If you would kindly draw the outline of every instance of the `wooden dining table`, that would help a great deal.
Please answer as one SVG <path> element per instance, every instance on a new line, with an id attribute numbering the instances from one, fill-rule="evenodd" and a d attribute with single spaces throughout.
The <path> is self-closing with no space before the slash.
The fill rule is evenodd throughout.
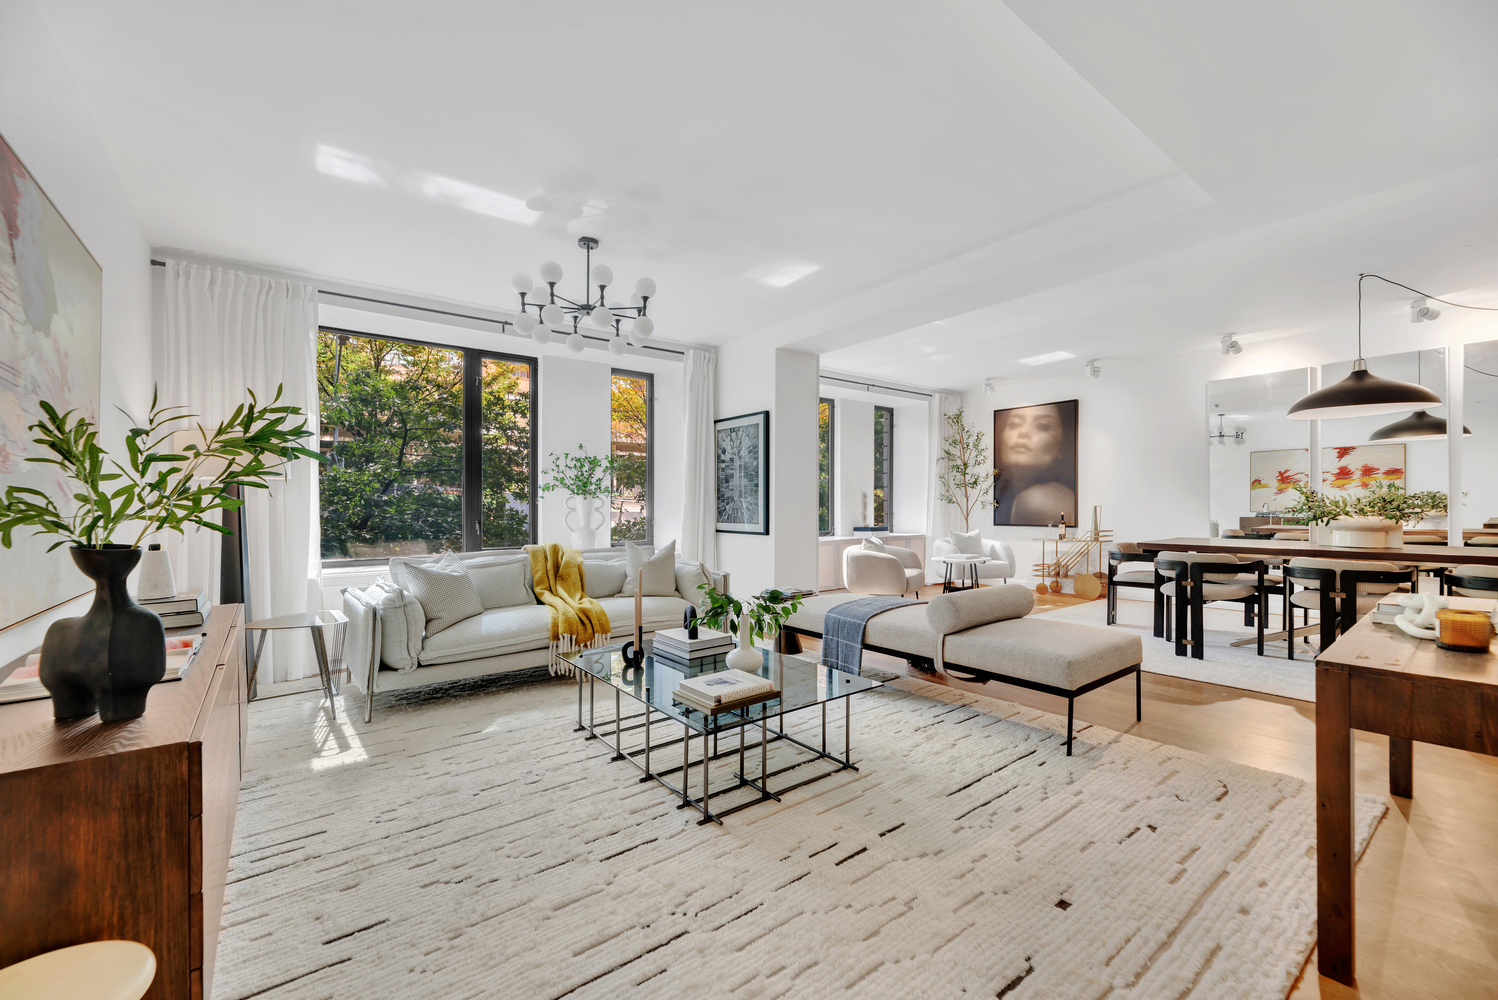
<path id="1" fill-rule="evenodd" d="M 1395 548 L 1367 548 L 1331 545 L 1280 539 L 1215 538 L 1200 537 L 1175 537 L 1137 543 L 1145 552 L 1224 552 L 1250 558 L 1289 558 L 1306 557 L 1328 559 L 1382 561 L 1408 565 L 1457 565 L 1462 564 L 1498 566 L 1498 546 L 1450 546 L 1410 544 Z"/>

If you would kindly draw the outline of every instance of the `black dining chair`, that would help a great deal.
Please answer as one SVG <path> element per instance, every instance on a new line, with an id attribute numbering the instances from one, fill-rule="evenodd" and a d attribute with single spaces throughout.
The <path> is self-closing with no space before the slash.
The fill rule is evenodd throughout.
<path id="1" fill-rule="evenodd" d="M 1268 611 L 1269 582 L 1267 578 L 1268 566 L 1262 561 L 1228 562 L 1216 557 L 1221 554 L 1180 553 L 1184 558 L 1156 559 L 1157 570 L 1174 578 L 1161 586 L 1161 592 L 1174 607 L 1174 638 L 1176 656 L 1190 655 L 1196 659 L 1205 659 L 1204 609 L 1206 604 L 1217 602 L 1244 603 L 1246 616 L 1251 615 L 1256 626 L 1257 652 L 1263 656 L 1265 627 Z"/>
<path id="2" fill-rule="evenodd" d="M 1406 585 L 1413 591 L 1417 585 L 1418 573 L 1414 568 L 1401 569 L 1393 564 L 1379 561 L 1335 560 L 1302 557 L 1293 559 L 1281 569 L 1285 584 L 1285 617 L 1288 632 L 1288 658 L 1295 659 L 1295 636 L 1291 617 L 1294 608 L 1317 611 L 1319 621 L 1319 650 L 1326 650 L 1338 636 L 1352 628 L 1361 617 L 1374 609 L 1381 598 Z"/>
<path id="3" fill-rule="evenodd" d="M 1117 625 L 1117 592 L 1115 588 L 1121 587 L 1140 588 L 1155 592 L 1163 579 L 1155 572 L 1153 555 L 1142 552 L 1135 543 L 1117 543 L 1108 553 L 1108 567 L 1106 609 L 1106 625 Z M 1121 568 L 1131 564 L 1135 567 L 1127 570 Z M 1155 601 L 1158 605 L 1158 593 Z"/>

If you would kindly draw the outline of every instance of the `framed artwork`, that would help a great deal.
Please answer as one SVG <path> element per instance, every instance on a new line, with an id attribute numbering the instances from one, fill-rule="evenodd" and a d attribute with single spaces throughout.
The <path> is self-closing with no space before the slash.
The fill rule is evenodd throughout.
<path id="1" fill-rule="evenodd" d="M 994 525 L 1044 525 L 1057 523 L 1064 515 L 1067 525 L 1077 525 L 1078 399 L 994 411 Z"/>
<path id="2" fill-rule="evenodd" d="M 1249 456 L 1249 512 L 1258 513 L 1266 509 L 1270 512 L 1281 512 L 1293 505 L 1299 496 L 1292 488 L 1297 485 L 1309 486 L 1309 449 L 1301 448 L 1251 452 Z"/>
<path id="3" fill-rule="evenodd" d="M 1348 496 L 1359 496 L 1376 483 L 1391 482 L 1404 488 L 1406 477 L 1406 445 L 1402 444 L 1371 444 L 1337 447 L 1324 447 L 1322 453 L 1322 490 L 1327 493 Z"/>
<path id="4" fill-rule="evenodd" d="M 42 416 L 38 403 L 45 399 L 60 412 L 74 410 L 96 422 L 99 415 L 102 297 L 102 269 L 5 140 L 0 136 L 0 482 L 42 490 L 68 511 L 72 492 L 58 467 L 26 462 L 40 451 L 27 427 Z M 53 539 L 16 532 L 11 549 L 0 549 L 0 630 L 92 590 L 89 582 L 62 552 L 45 553 Z"/>
<path id="5" fill-rule="evenodd" d="M 758 412 L 715 420 L 716 488 L 717 531 L 730 533 L 769 534 L 769 411 Z"/>

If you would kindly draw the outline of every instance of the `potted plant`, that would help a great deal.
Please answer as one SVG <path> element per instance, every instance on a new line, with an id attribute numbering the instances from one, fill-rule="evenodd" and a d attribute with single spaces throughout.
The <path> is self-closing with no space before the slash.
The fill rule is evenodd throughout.
<path id="1" fill-rule="evenodd" d="M 1355 497 L 1331 497 L 1300 485 L 1294 486 L 1300 498 L 1286 512 L 1312 525 L 1312 540 L 1351 547 L 1393 547 L 1402 545 L 1402 526 L 1424 517 L 1436 507 L 1445 508 L 1446 496 L 1436 490 L 1411 494 L 1395 483 L 1380 481 Z M 1318 538 L 1317 526 L 1325 529 Z"/>
<path id="2" fill-rule="evenodd" d="M 990 468 L 984 452 L 982 431 L 965 425 L 965 411 L 961 409 L 945 417 L 946 426 L 939 463 L 938 484 L 940 501 L 955 506 L 962 515 L 964 532 L 970 531 L 971 516 L 978 507 L 989 508 L 994 506 L 993 484 L 994 470 Z"/>
<path id="3" fill-rule="evenodd" d="M 597 547 L 597 532 L 608 522 L 607 507 L 613 493 L 613 484 L 619 463 L 616 456 L 601 457 L 591 454 L 579 443 L 578 453 L 549 453 L 550 467 L 545 471 L 540 490 L 544 493 L 559 491 L 566 493 L 568 510 L 563 522 L 572 530 L 572 546 L 580 551 Z M 579 521 L 576 525 L 571 519 L 578 515 Z"/>
<path id="4" fill-rule="evenodd" d="M 229 533 L 216 519 L 221 511 L 239 508 L 244 501 L 224 493 L 231 486 L 265 489 L 295 457 L 322 458 L 296 443 L 312 435 L 301 408 L 279 405 L 281 387 L 269 406 L 260 406 L 254 393 L 211 433 L 198 424 L 195 433 L 180 425 L 195 415 L 174 412 L 182 407 L 160 407 L 154 392 L 147 425 L 130 428 L 125 437 L 126 463 L 107 459 L 94 423 L 72 411 L 60 414 L 49 402 L 40 402 L 45 418 L 27 427 L 51 457 L 31 457 L 27 461 L 56 465 L 77 485 L 71 510 L 64 510 L 51 495 L 29 487 L 7 486 L 0 502 L 0 543 L 9 548 L 16 529 L 61 536 L 47 551 L 70 544 L 74 563 L 97 584 L 93 605 L 83 617 L 58 620 L 48 628 L 40 655 L 40 679 L 53 698 L 55 718 L 70 719 L 98 712 L 105 722 L 141 716 L 150 688 L 165 675 L 165 637 L 160 617 L 136 604 L 126 589 L 126 578 L 141 558 L 140 542 L 161 529 L 182 533 L 187 525 Z M 174 447 L 174 433 L 192 433 L 197 443 Z M 128 524 L 135 533 L 126 544 L 113 541 Z"/>
<path id="5" fill-rule="evenodd" d="M 727 655 L 728 667 L 756 673 L 763 664 L 763 658 L 753 645 L 756 638 L 772 638 L 780 632 L 786 620 L 802 607 L 802 598 L 772 589 L 743 602 L 715 589 L 709 584 L 702 584 L 697 588 L 704 592 L 704 600 L 699 610 L 699 620 L 703 626 L 738 635 L 738 646 Z"/>

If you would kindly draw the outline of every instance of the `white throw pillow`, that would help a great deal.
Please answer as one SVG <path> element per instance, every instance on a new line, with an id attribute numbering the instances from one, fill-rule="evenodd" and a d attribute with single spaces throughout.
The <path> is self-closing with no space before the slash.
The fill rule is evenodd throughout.
<path id="1" fill-rule="evenodd" d="M 426 636 L 432 636 L 458 622 L 483 613 L 484 607 L 477 589 L 462 562 L 450 552 L 434 565 L 403 564 L 401 575 L 406 579 L 400 585 L 420 602 L 426 617 Z M 392 560 L 392 574 L 396 568 Z"/>
<path id="2" fill-rule="evenodd" d="M 616 560 L 584 559 L 582 565 L 584 592 L 590 598 L 598 598 L 618 596 L 625 587 L 627 572 L 625 562 Z"/>
<path id="3" fill-rule="evenodd" d="M 675 563 L 676 592 L 694 606 L 705 599 L 705 593 L 698 588 L 702 584 L 711 582 L 705 567 L 699 562 L 679 560 Z"/>
<path id="4" fill-rule="evenodd" d="M 486 609 L 494 609 L 535 604 L 535 598 L 531 588 L 531 570 L 528 555 L 523 561 L 514 557 L 499 557 L 492 559 L 464 561 L 465 567 L 477 590 L 482 606 Z"/>
<path id="5" fill-rule="evenodd" d="M 875 537 L 867 537 L 862 540 L 862 548 L 869 550 L 881 552 L 885 550 L 886 546 L 882 539 Z"/>
<path id="6" fill-rule="evenodd" d="M 676 544 L 673 540 L 653 553 L 649 546 L 631 542 L 627 544 L 627 577 L 621 594 L 633 595 L 638 574 L 643 568 L 644 574 L 642 592 L 644 596 L 674 596 L 677 592 L 675 569 L 675 552 Z"/>
<path id="7" fill-rule="evenodd" d="M 416 599 L 386 577 L 381 577 L 364 594 L 366 601 L 381 609 L 381 660 L 387 665 L 399 671 L 407 672 L 417 668 L 425 627 L 424 611 Z"/>
<path id="8" fill-rule="evenodd" d="M 950 540 L 959 554 L 978 556 L 983 556 L 983 541 L 980 528 L 969 532 L 960 532 L 955 530 L 951 532 Z"/>

